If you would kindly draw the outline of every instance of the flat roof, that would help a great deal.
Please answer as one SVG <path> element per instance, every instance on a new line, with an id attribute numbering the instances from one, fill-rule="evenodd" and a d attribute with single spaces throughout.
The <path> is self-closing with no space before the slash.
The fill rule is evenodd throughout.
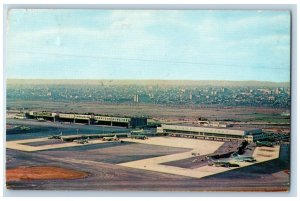
<path id="1" fill-rule="evenodd" d="M 182 124 L 161 124 L 164 125 L 181 126 L 190 127 L 194 127 L 208 129 L 212 129 L 229 130 L 233 130 L 248 131 L 259 130 L 260 128 L 243 127 L 221 127 L 205 126 L 197 124 L 190 124 L 184 123 Z"/>

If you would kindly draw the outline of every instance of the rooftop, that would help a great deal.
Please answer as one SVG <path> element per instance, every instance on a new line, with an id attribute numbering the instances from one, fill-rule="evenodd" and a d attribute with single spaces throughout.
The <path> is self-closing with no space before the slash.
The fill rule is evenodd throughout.
<path id="1" fill-rule="evenodd" d="M 218 127 L 208 126 L 204 126 L 197 124 L 181 123 L 183 124 L 164 124 L 167 125 L 179 126 L 194 127 L 198 127 L 206 129 L 209 128 L 213 129 L 228 130 L 236 130 L 247 131 L 251 131 L 259 129 L 259 128 L 242 127 Z"/>

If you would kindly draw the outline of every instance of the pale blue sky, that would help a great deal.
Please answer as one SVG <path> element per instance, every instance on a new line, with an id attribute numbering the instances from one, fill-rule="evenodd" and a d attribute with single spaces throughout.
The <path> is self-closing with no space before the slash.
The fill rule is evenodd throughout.
<path id="1" fill-rule="evenodd" d="M 281 82 L 290 80 L 290 13 L 283 11 L 199 11 L 193 10 L 169 11 L 129 10 L 125 11 L 115 10 L 51 10 L 45 9 L 35 10 L 13 9 L 8 12 L 7 29 L 7 55 L 6 66 L 7 78 L 42 79 L 157 79 L 180 80 L 252 80 Z"/>

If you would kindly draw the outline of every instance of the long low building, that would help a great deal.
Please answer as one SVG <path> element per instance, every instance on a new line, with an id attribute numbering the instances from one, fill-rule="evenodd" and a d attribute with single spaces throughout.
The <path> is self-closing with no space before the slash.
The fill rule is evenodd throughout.
<path id="1" fill-rule="evenodd" d="M 242 128 L 232 127 L 228 128 L 204 127 L 197 126 L 181 125 L 174 125 L 162 124 L 162 126 L 157 128 L 157 133 L 160 134 L 172 135 L 174 136 L 189 137 L 206 139 L 219 140 L 225 141 L 228 140 L 246 140 L 250 142 L 255 142 L 253 141 L 261 140 L 266 138 L 266 135 L 262 133 L 262 129 L 250 128 Z"/>
<path id="2" fill-rule="evenodd" d="M 64 113 L 54 113 L 45 111 L 39 112 L 41 111 L 31 111 L 26 113 L 25 117 L 32 119 L 43 119 L 52 121 L 67 122 L 74 123 L 78 123 L 97 124 L 101 125 L 118 126 L 131 128 L 135 128 L 147 126 L 147 118 L 143 117 L 127 117 L 113 116 L 109 116 L 90 114 L 86 114 Z"/>

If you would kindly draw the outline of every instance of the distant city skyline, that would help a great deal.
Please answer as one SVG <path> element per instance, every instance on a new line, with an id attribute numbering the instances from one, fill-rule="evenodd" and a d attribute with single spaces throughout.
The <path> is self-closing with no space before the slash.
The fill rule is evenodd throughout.
<path id="1" fill-rule="evenodd" d="M 212 80 L 245 81 L 253 80 L 257 81 L 290 82 L 290 13 L 286 11 L 218 11 L 176 10 L 172 11 L 138 10 L 81 10 L 73 9 L 67 10 L 35 9 L 13 9 L 8 11 L 6 51 L 6 74 L 8 79 L 97 79 L 131 80 L 135 79 L 160 80 Z"/>

